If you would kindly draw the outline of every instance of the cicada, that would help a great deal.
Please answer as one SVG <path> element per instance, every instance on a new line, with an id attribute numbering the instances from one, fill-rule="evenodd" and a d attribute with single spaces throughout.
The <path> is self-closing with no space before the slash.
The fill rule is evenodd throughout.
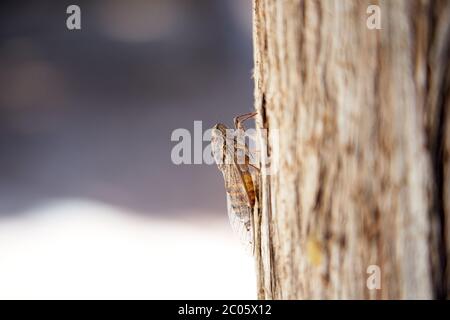
<path id="1" fill-rule="evenodd" d="M 254 248 L 253 213 L 258 194 L 259 176 L 259 168 L 250 162 L 250 154 L 249 149 L 243 138 L 244 130 L 243 122 L 255 116 L 257 113 L 249 113 L 234 118 L 235 129 L 230 129 L 223 124 L 218 124 L 213 127 L 211 138 L 211 147 L 215 161 L 223 175 L 224 179 L 227 198 L 227 209 L 230 222 L 234 231 L 238 234 L 246 248 L 253 253 Z"/>

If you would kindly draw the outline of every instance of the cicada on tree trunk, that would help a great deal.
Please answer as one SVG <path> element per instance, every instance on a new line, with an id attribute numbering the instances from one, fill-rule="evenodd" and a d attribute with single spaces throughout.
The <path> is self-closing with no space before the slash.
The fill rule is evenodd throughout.
<path id="1" fill-rule="evenodd" d="M 259 177 L 258 158 L 254 151 L 250 152 L 249 148 L 245 141 L 247 136 L 242 122 L 254 117 L 257 113 L 249 113 L 234 118 L 235 129 L 231 129 L 220 123 L 214 126 L 211 135 L 211 147 L 215 161 L 223 175 L 227 197 L 227 206 L 229 219 L 233 229 L 239 236 L 245 247 L 253 254 L 254 252 L 253 211 L 258 195 Z M 249 137 L 251 140 L 255 137 Z"/>

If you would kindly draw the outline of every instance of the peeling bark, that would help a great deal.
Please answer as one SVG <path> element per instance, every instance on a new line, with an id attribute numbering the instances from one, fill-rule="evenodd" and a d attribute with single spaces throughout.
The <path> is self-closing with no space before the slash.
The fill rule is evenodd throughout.
<path id="1" fill-rule="evenodd" d="M 279 145 L 268 144 L 269 156 L 280 159 L 277 173 L 266 175 L 263 168 L 259 211 L 256 218 L 258 290 L 261 299 L 370 299 L 443 298 L 449 295 L 450 279 L 446 271 L 450 248 L 450 159 L 450 115 L 448 111 L 450 100 L 450 2 L 421 0 L 371 1 L 254 0 L 255 107 L 259 114 L 259 127 L 268 129 L 270 135 L 279 134 Z M 369 30 L 366 25 L 367 7 L 377 3 L 381 9 L 381 30 Z M 381 290 L 369 290 L 366 284 L 368 278 L 367 269 L 370 265 L 379 266 L 381 271 Z"/>

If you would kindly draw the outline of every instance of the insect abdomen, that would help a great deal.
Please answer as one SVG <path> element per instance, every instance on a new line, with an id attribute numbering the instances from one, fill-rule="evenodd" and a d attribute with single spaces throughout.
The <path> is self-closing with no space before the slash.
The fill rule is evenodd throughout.
<path id="1" fill-rule="evenodd" d="M 247 192 L 249 199 L 250 206 L 253 207 L 255 203 L 255 200 L 256 196 L 253 182 L 251 174 L 248 172 L 244 172 L 243 174 L 243 178 L 244 182 Z"/>

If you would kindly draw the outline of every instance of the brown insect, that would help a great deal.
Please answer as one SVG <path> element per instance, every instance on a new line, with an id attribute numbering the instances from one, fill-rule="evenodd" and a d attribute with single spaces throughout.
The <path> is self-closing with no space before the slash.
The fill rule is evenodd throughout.
<path id="1" fill-rule="evenodd" d="M 243 122 L 253 117 L 258 113 L 249 113 L 236 117 L 234 120 L 236 130 L 230 129 L 224 125 L 219 123 L 213 127 L 211 139 L 211 146 L 214 157 L 219 169 L 223 174 L 227 196 L 228 215 L 233 229 L 240 237 L 245 246 L 253 252 L 254 239 L 253 238 L 253 209 L 256 201 L 259 177 L 259 169 L 250 162 L 250 155 L 248 147 L 243 138 L 244 131 Z"/>

